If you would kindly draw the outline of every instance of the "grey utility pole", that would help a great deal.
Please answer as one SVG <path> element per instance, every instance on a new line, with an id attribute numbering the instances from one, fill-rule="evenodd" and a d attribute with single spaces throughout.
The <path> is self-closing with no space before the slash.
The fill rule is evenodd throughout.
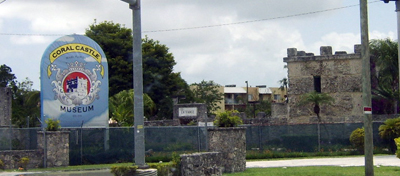
<path id="1" fill-rule="evenodd" d="M 141 15 L 140 0 L 121 0 L 128 3 L 133 12 L 133 55 L 133 63 L 134 95 L 134 117 L 135 139 L 135 163 L 139 168 L 144 169 L 149 167 L 145 163 L 145 155 L 144 132 L 144 122 L 143 99 L 143 82 L 142 59 L 142 47 L 141 42 L 142 44 L 141 31 Z"/>
<path id="2" fill-rule="evenodd" d="M 364 140 L 365 162 L 365 176 L 374 176 L 373 163 L 373 145 L 372 122 L 372 114 L 366 113 L 365 112 L 366 107 L 371 113 L 371 93 L 370 70 L 370 64 L 369 43 L 368 20 L 368 13 L 367 0 L 360 0 L 360 13 L 361 35 L 361 42 L 362 48 L 361 46 L 362 69 L 362 98 L 364 109 L 364 124 L 365 136 Z"/>

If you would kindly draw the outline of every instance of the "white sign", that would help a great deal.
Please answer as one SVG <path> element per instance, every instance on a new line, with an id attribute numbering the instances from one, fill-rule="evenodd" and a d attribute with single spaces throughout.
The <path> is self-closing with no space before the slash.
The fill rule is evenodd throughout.
<path id="1" fill-rule="evenodd" d="M 184 116 L 197 116 L 198 112 L 197 114 L 197 107 L 189 107 L 185 108 L 179 108 L 179 117 Z"/>
<path id="2" fill-rule="evenodd" d="M 198 122 L 198 126 L 205 126 L 205 122 Z M 207 126 L 214 126 L 213 123 L 214 122 L 207 122 Z"/>

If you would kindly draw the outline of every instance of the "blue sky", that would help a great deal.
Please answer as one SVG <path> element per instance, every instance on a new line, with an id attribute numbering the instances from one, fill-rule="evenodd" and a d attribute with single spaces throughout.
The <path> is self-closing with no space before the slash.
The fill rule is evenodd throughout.
<path id="1" fill-rule="evenodd" d="M 245 81 L 249 81 L 249 86 L 264 85 L 271 87 L 279 87 L 278 81 L 285 77 L 287 72 L 283 67 L 287 48 L 294 48 L 319 55 L 319 46 L 332 46 L 334 51 L 342 51 L 353 52 L 353 44 L 360 44 L 359 0 L 326 0 L 322 1 L 312 0 L 251 0 L 247 1 L 239 0 L 142 0 L 142 28 L 143 34 L 168 46 L 177 63 L 173 70 L 180 73 L 188 84 L 197 83 L 203 80 L 212 80 L 220 85 L 235 84 L 239 86 L 245 86 Z M 5 64 L 11 67 L 18 80 L 22 81 L 27 77 L 34 82 L 33 88 L 40 90 L 40 60 L 48 45 L 61 36 L 71 34 L 84 34 L 86 28 L 94 22 L 111 21 L 125 25 L 128 29 L 132 27 L 132 13 L 127 4 L 119 0 L 70 0 L 66 1 L 52 0 L 0 0 L 0 32 L 0 64 Z M 377 39 L 390 38 L 397 41 L 397 21 L 394 2 L 387 4 L 377 0 L 370 0 L 368 4 L 370 39 Z M 169 29 L 181 29 L 170 31 L 162 31 Z M 201 27 L 194 29 L 185 28 Z"/>

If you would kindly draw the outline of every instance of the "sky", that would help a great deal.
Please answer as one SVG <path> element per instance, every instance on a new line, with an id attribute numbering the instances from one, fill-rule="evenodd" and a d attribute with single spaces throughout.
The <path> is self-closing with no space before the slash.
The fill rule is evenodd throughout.
<path id="1" fill-rule="evenodd" d="M 319 55 L 320 46 L 332 46 L 333 51 L 346 51 L 354 54 L 354 44 L 360 44 L 360 23 L 359 0 L 243 0 L 141 0 L 141 9 L 142 37 L 147 36 L 167 46 L 177 63 L 174 67 L 174 72 L 180 72 L 183 79 L 189 84 L 212 80 L 219 85 L 227 85 L 234 84 L 240 87 L 245 87 L 247 80 L 249 86 L 265 85 L 269 87 L 280 87 L 279 81 L 288 76 L 282 59 L 287 56 L 287 49 L 291 48 Z M 40 64 L 43 53 L 52 42 L 65 35 L 74 34 L 84 34 L 89 25 L 106 21 L 118 23 L 128 28 L 132 28 L 132 12 L 128 4 L 120 0 L 0 0 L 0 65 L 5 64 L 10 67 L 20 83 L 27 78 L 33 82 L 33 89 L 40 90 Z M 369 39 L 382 39 L 389 38 L 397 42 L 397 19 L 394 2 L 387 3 L 377 0 L 368 0 L 369 34 Z"/>

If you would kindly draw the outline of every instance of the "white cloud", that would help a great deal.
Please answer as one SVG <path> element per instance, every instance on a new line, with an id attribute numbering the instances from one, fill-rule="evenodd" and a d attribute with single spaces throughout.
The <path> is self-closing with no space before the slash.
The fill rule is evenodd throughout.
<path id="1" fill-rule="evenodd" d="M 24 45 L 41 44 L 45 44 L 51 41 L 46 37 L 42 36 L 25 36 L 21 35 L 23 36 L 11 36 L 10 38 L 10 42 L 19 45 Z"/>

